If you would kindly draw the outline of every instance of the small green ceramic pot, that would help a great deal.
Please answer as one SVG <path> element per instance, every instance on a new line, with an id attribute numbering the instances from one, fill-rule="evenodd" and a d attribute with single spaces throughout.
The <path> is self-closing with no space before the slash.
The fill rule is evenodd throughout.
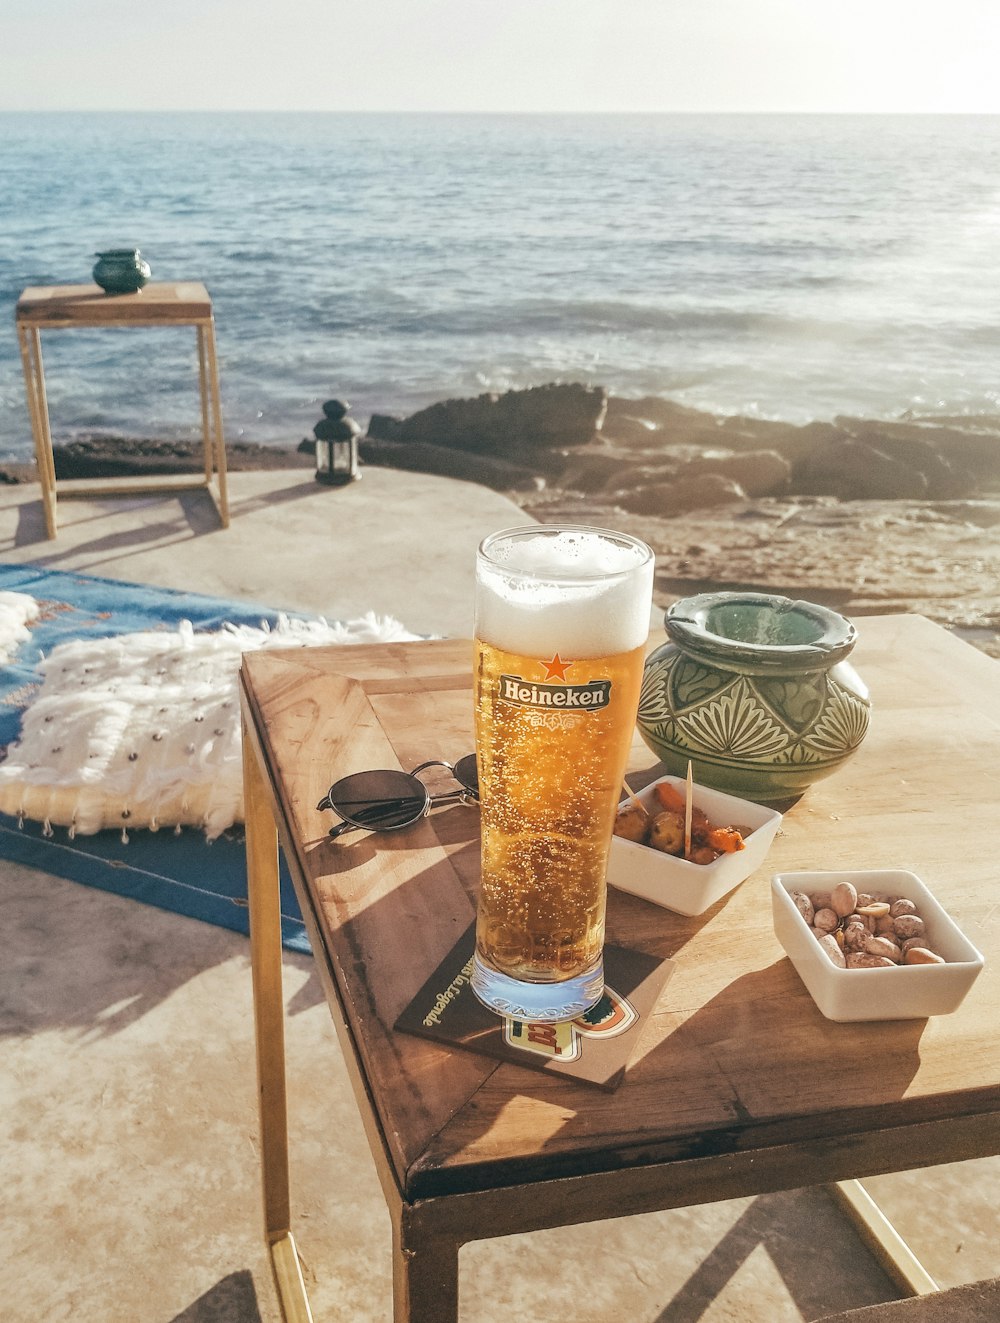
<path id="1" fill-rule="evenodd" d="M 869 728 L 871 706 L 867 688 L 846 659 L 857 641 L 853 623 L 823 606 L 772 595 L 751 593 L 716 593 L 682 599 L 669 608 L 664 619 L 669 641 L 652 653 L 646 662 L 637 723 L 644 741 L 672 774 L 684 775 L 690 758 L 695 779 L 703 784 L 756 800 L 771 801 L 795 796 L 836 769 L 857 750 Z"/>
<path id="2" fill-rule="evenodd" d="M 148 264 L 141 256 L 140 250 L 134 248 L 108 250 L 95 254 L 98 260 L 92 271 L 94 281 L 108 294 L 134 293 L 143 287 L 151 277 L 151 270 Z"/>

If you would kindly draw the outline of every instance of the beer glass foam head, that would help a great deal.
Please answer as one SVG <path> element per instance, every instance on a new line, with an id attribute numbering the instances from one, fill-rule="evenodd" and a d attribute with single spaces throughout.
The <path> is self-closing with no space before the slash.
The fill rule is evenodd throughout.
<path id="1" fill-rule="evenodd" d="M 526 656 L 545 656 L 555 648 L 565 655 L 577 658 L 609 656 L 642 646 L 648 635 L 654 561 L 650 549 L 636 539 L 598 529 L 566 529 L 547 534 L 542 526 L 505 532 L 485 540 L 479 553 L 476 632 L 479 639 Z"/>

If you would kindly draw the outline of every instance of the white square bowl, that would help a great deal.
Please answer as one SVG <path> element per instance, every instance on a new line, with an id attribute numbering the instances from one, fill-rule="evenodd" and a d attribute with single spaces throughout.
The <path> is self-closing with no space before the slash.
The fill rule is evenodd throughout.
<path id="1" fill-rule="evenodd" d="M 772 908 L 775 933 L 822 1014 L 830 1020 L 845 1022 L 924 1018 L 954 1012 L 963 1000 L 984 965 L 984 959 L 917 876 L 906 870 L 818 871 L 776 874 L 772 880 Z M 881 898 L 907 898 L 913 901 L 925 923 L 929 945 L 945 959 L 944 964 L 855 969 L 839 968 L 829 959 L 795 905 L 791 893 L 827 893 L 844 880 L 853 883 L 857 890 Z"/>
<path id="2" fill-rule="evenodd" d="M 713 825 L 749 828 L 744 849 L 721 855 L 710 864 L 698 864 L 616 836 L 612 839 L 607 874 L 609 884 L 678 913 L 689 916 L 700 915 L 744 880 L 762 864 L 782 818 L 781 814 L 744 799 L 696 784 L 692 787 L 694 806 L 702 810 Z M 662 782 L 673 784 L 684 797 L 686 790 L 684 778 L 666 776 L 652 783 L 636 796 L 653 815 L 661 809 L 654 787 Z"/>

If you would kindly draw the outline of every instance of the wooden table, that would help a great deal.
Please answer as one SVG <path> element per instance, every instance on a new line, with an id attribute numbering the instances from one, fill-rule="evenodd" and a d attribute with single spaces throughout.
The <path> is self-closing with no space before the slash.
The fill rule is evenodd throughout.
<path id="1" fill-rule="evenodd" d="M 470 645 L 452 641 L 247 654 L 242 667 L 247 835 L 266 1232 L 287 1319 L 310 1319 L 290 1227 L 276 842 L 289 863 L 393 1223 L 395 1320 L 430 1323 L 457 1318 L 457 1249 L 470 1240 L 816 1184 L 835 1184 L 860 1214 L 904 1287 L 914 1293 L 936 1289 L 853 1178 L 994 1154 L 1000 1151 L 1000 942 L 995 849 L 1000 733 L 1000 669 L 995 662 L 921 617 L 861 619 L 854 661 L 873 692 L 873 731 L 853 761 L 791 805 L 764 868 L 703 916 L 689 920 L 612 889 L 608 912 L 609 940 L 675 959 L 677 967 L 639 1041 L 639 1057 L 614 1094 L 393 1031 L 393 1022 L 472 920 L 478 871 L 478 827 L 475 809 L 446 807 L 405 832 L 327 840 L 328 816 L 314 809 L 331 780 L 347 772 L 458 757 L 472 748 Z M 823 1019 L 772 934 L 769 876 L 780 870 L 894 867 L 916 870 L 987 957 L 985 969 L 958 1012 L 939 1019 L 846 1025 Z M 631 767 L 639 785 L 659 774 L 651 754 L 637 740 Z"/>
<path id="2" fill-rule="evenodd" d="M 58 484 L 63 496 L 131 495 L 154 491 L 179 491 L 207 488 L 217 507 L 223 528 L 229 525 L 226 465 L 212 303 L 204 284 L 197 282 L 161 282 L 149 284 L 134 294 L 107 295 L 97 284 L 29 287 L 19 297 L 15 318 L 21 353 L 28 410 L 34 442 L 48 536 L 53 539 L 57 533 L 56 499 L 57 488 L 41 346 L 41 330 L 73 328 L 195 326 L 197 338 L 205 476 L 167 475 L 156 478 L 92 482 L 71 481 Z"/>

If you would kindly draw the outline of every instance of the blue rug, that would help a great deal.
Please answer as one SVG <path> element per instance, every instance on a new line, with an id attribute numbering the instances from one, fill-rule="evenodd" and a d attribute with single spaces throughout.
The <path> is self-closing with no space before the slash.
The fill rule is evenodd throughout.
<path id="1" fill-rule="evenodd" d="M 0 813 L 0 856 L 67 879 L 245 934 L 249 933 L 244 835 L 241 827 L 227 832 L 209 845 L 198 829 L 132 832 L 126 844 L 117 831 L 72 838 L 58 826 L 50 838 L 43 835 L 41 824 L 25 821 L 22 827 L 10 816 Z M 58 644 L 82 637 L 104 637 L 159 628 L 176 628 L 181 620 L 190 620 L 197 631 L 218 629 L 226 622 L 257 627 L 264 621 L 276 625 L 280 613 L 271 609 L 199 595 L 50 570 L 35 565 L 0 565 L 0 589 L 28 594 L 42 605 L 42 618 L 29 626 L 31 636 L 0 671 L 0 748 L 14 742 L 19 736 L 21 715 L 40 685 L 36 664 Z M 283 857 L 281 861 L 282 942 L 291 950 L 308 953 L 311 949 Z"/>

